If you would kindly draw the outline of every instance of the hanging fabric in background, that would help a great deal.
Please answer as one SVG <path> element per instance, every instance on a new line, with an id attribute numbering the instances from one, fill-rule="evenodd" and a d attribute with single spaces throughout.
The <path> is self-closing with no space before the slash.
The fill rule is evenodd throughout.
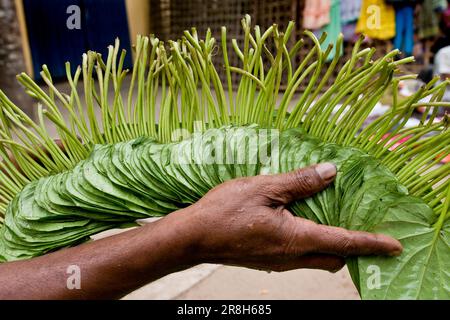
<path id="1" fill-rule="evenodd" d="M 447 0 L 424 0 L 422 5 L 418 19 L 418 34 L 420 39 L 425 39 L 437 36 L 439 33 L 439 20 L 438 13 L 445 11 L 447 8 Z"/>
<path id="2" fill-rule="evenodd" d="M 356 27 L 356 23 L 360 15 L 361 7 L 361 0 L 341 0 L 340 9 L 342 31 L 345 41 L 354 41 L 358 38 L 355 33 Z"/>
<path id="3" fill-rule="evenodd" d="M 316 30 L 321 28 L 329 23 L 330 23 L 330 14 L 331 0 L 306 0 L 303 12 L 303 28 L 305 29 Z"/>
<path id="4" fill-rule="evenodd" d="M 413 54 L 414 40 L 414 8 L 411 6 L 403 6 L 396 9 L 396 35 L 394 41 L 394 47 L 399 49 L 401 51 L 407 56 L 411 56 Z"/>
<path id="5" fill-rule="evenodd" d="M 341 16 L 341 22 L 344 26 L 344 24 L 352 23 L 356 21 L 360 15 L 361 5 L 361 0 L 341 0 L 340 8 Z"/>
<path id="6" fill-rule="evenodd" d="M 395 35 L 395 11 L 393 6 L 386 4 L 384 0 L 363 0 L 361 5 L 360 18 L 357 23 L 356 32 L 364 34 L 370 38 L 384 40 L 392 39 Z"/>
<path id="7" fill-rule="evenodd" d="M 446 30 L 450 30 L 450 5 L 442 14 L 442 19 L 443 25 L 445 29 Z"/>
<path id="8" fill-rule="evenodd" d="M 330 23 L 323 27 L 321 31 L 326 32 L 328 36 L 322 44 L 322 50 L 326 50 L 330 44 L 335 44 L 341 32 L 341 17 L 340 4 L 340 0 L 332 0 L 330 10 Z M 336 47 L 334 46 L 327 59 L 328 62 L 333 59 L 336 53 Z M 341 56 L 343 51 L 343 47 L 340 48 Z"/>
<path id="9" fill-rule="evenodd" d="M 342 32 L 344 37 L 344 41 L 351 42 L 356 42 L 358 38 L 358 36 L 356 33 L 356 21 L 355 23 L 351 23 L 343 25 L 342 26 Z"/>
<path id="10" fill-rule="evenodd" d="M 393 5 L 395 9 L 396 25 L 396 33 L 393 44 L 395 48 L 399 49 L 406 56 L 410 56 L 413 54 L 414 42 L 414 12 L 417 1 L 415 0 L 387 0 L 386 3 Z"/>

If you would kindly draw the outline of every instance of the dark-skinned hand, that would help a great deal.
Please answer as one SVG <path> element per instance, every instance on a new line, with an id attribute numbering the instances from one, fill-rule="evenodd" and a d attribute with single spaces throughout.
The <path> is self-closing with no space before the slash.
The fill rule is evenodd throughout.
<path id="1" fill-rule="evenodd" d="M 402 247 L 398 241 L 385 235 L 346 230 L 342 228 L 320 225 L 308 220 L 293 216 L 287 207 L 291 202 L 310 196 L 324 189 L 334 180 L 336 169 L 332 163 L 324 163 L 284 174 L 259 176 L 232 180 L 224 183 L 213 189 L 190 208 L 195 216 L 194 232 L 202 235 L 200 239 L 202 260 L 259 269 L 281 271 L 299 268 L 316 268 L 337 271 L 345 264 L 344 258 L 348 256 L 365 255 L 397 255 L 401 253 Z"/>

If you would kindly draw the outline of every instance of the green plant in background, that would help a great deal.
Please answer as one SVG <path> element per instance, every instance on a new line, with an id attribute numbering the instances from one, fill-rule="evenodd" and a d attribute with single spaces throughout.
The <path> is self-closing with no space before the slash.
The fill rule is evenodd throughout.
<path id="1" fill-rule="evenodd" d="M 219 45 L 208 30 L 204 39 L 199 39 L 195 29 L 185 32 L 182 39 L 164 44 L 155 38 L 137 37 L 136 58 L 127 95 L 121 86 L 129 70 L 123 70 L 125 51 L 119 51 L 119 41 L 110 47 L 106 62 L 98 53 L 88 52 L 74 74 L 66 67 L 70 92 L 62 93 L 55 86 L 45 65 L 41 74 L 48 87 L 46 92 L 23 73 L 17 77 L 28 93 L 38 100 L 38 121 L 32 121 L 0 91 L 0 157 L 0 215 L 4 220 L 0 232 L 0 260 L 7 261 L 28 258 L 87 240 L 93 234 L 106 229 L 125 226 L 141 218 L 164 215 L 194 202 L 217 184 L 236 177 L 282 172 L 324 161 L 337 163 L 338 175 L 333 185 L 313 197 L 292 204 L 291 209 L 294 214 L 325 224 L 392 235 L 403 243 L 404 251 L 400 257 L 365 257 L 348 259 L 352 279 L 364 299 L 403 298 L 450 298 L 450 164 L 438 164 L 450 151 L 449 116 L 435 122 L 439 107 L 450 107 L 441 100 L 448 82 L 434 79 L 410 97 L 399 102 L 398 93 L 399 81 L 414 77 L 399 74 L 399 66 L 414 60 L 410 58 L 395 61 L 397 50 L 373 61 L 374 49 L 360 49 L 362 39 L 355 44 L 352 56 L 339 71 L 333 86 L 321 93 L 341 58 L 338 51 L 330 62 L 326 62 L 333 46 L 320 50 L 326 35 L 318 39 L 309 31 L 304 33 L 314 41 L 314 47 L 295 69 L 292 62 L 305 41 L 299 40 L 290 48 L 286 47 L 295 24 L 290 23 L 283 33 L 274 25 L 263 31 L 257 26 L 251 31 L 250 16 L 241 20 L 245 36 L 241 48 L 234 39 L 231 44 L 240 61 L 240 67 L 229 65 L 225 27 Z M 367 126 L 362 125 L 376 104 L 388 89 L 393 91 L 392 106 L 388 112 Z M 219 47 L 223 56 L 227 83 L 222 83 L 212 59 Z M 404 127 L 418 105 L 428 108 L 417 127 Z M 62 148 L 50 136 L 47 129 L 48 124 L 55 126 Z M 240 74 L 239 84 L 233 87 L 231 73 Z M 294 95 L 301 84 L 306 88 L 300 95 Z M 339 51 L 343 40 L 340 36 L 335 47 Z M 283 92 L 280 88 L 283 80 L 287 83 Z M 268 50 L 269 42 L 276 50 Z"/>

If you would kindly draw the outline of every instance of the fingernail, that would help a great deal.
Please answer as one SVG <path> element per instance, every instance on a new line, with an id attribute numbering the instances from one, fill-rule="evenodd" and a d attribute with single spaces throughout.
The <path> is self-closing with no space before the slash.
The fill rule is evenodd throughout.
<path id="1" fill-rule="evenodd" d="M 391 247 L 391 251 L 387 254 L 390 256 L 398 256 L 402 253 L 403 249 L 401 242 L 389 236 L 385 235 L 379 235 L 379 237 L 384 238 L 387 244 L 388 242 L 390 247 Z"/>
<path id="2" fill-rule="evenodd" d="M 318 164 L 315 168 L 316 171 L 323 180 L 326 181 L 332 180 L 336 175 L 337 171 L 336 167 L 333 163 L 327 162 L 326 163 L 322 163 Z"/>

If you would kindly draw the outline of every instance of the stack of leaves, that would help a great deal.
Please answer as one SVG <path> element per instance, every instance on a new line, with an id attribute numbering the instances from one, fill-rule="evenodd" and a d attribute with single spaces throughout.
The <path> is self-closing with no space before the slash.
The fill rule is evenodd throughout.
<path id="1" fill-rule="evenodd" d="M 365 257 L 349 259 L 348 264 L 354 282 L 363 298 L 450 298 L 450 164 L 440 165 L 440 161 L 450 153 L 450 135 L 447 116 L 437 121 L 438 108 L 450 105 L 440 101 L 449 82 L 434 79 L 407 99 L 398 100 L 398 82 L 414 77 L 400 74 L 398 66 L 410 62 L 412 58 L 396 60 L 397 50 L 373 62 L 374 49 L 360 49 L 362 39 L 355 44 L 352 57 L 340 70 L 333 85 L 321 93 L 339 60 L 339 52 L 326 64 L 332 45 L 322 52 L 321 46 L 326 36 L 317 39 L 311 32 L 304 32 L 316 45 L 294 70 L 292 63 L 303 43 L 302 39 L 287 49 L 294 24 L 290 23 L 283 33 L 274 25 L 262 32 L 257 25 L 251 33 L 250 17 L 246 16 L 242 22 L 245 37 L 241 49 L 234 39 L 232 48 L 241 60 L 240 67 L 228 65 L 226 29 L 222 29 L 221 47 L 227 79 L 224 86 L 211 59 L 217 46 L 209 31 L 201 41 L 194 29 L 186 31 L 182 39 L 164 45 L 155 38 L 137 37 L 136 59 L 127 95 L 122 94 L 122 85 L 128 71 L 122 68 L 125 52 L 119 53 L 119 42 L 110 47 L 106 62 L 98 53 L 89 52 L 83 56 L 83 65 L 72 75 L 70 65 L 66 66 L 70 92 L 62 93 L 55 86 L 45 65 L 41 74 L 48 87 L 47 93 L 24 74 L 17 76 L 29 94 L 39 100 L 37 122 L 32 121 L 0 91 L 0 157 L 0 210 L 5 215 L 0 233 L 0 259 L 7 261 L 32 257 L 88 239 L 90 235 L 110 228 L 126 226 L 141 218 L 163 215 L 193 203 L 214 186 L 236 177 L 283 172 L 323 161 L 333 161 L 338 167 L 337 178 L 333 185 L 313 197 L 293 203 L 291 209 L 294 214 L 325 224 L 389 234 L 402 241 L 405 250 L 400 257 Z M 388 88 L 393 92 L 392 109 L 363 129 L 363 123 Z M 418 126 L 404 126 L 418 105 L 427 109 Z M 48 132 L 48 124 L 55 126 L 63 148 L 53 141 Z M 232 87 L 231 72 L 238 72 L 242 76 L 236 89 Z M 285 92 L 279 91 L 283 77 L 288 80 Z M 83 97 L 77 90 L 81 75 L 84 89 Z M 306 81 L 305 91 L 296 96 L 297 88 Z M 341 36 L 336 43 L 336 51 L 341 50 Z M 273 41 L 274 53 L 266 45 Z"/>

